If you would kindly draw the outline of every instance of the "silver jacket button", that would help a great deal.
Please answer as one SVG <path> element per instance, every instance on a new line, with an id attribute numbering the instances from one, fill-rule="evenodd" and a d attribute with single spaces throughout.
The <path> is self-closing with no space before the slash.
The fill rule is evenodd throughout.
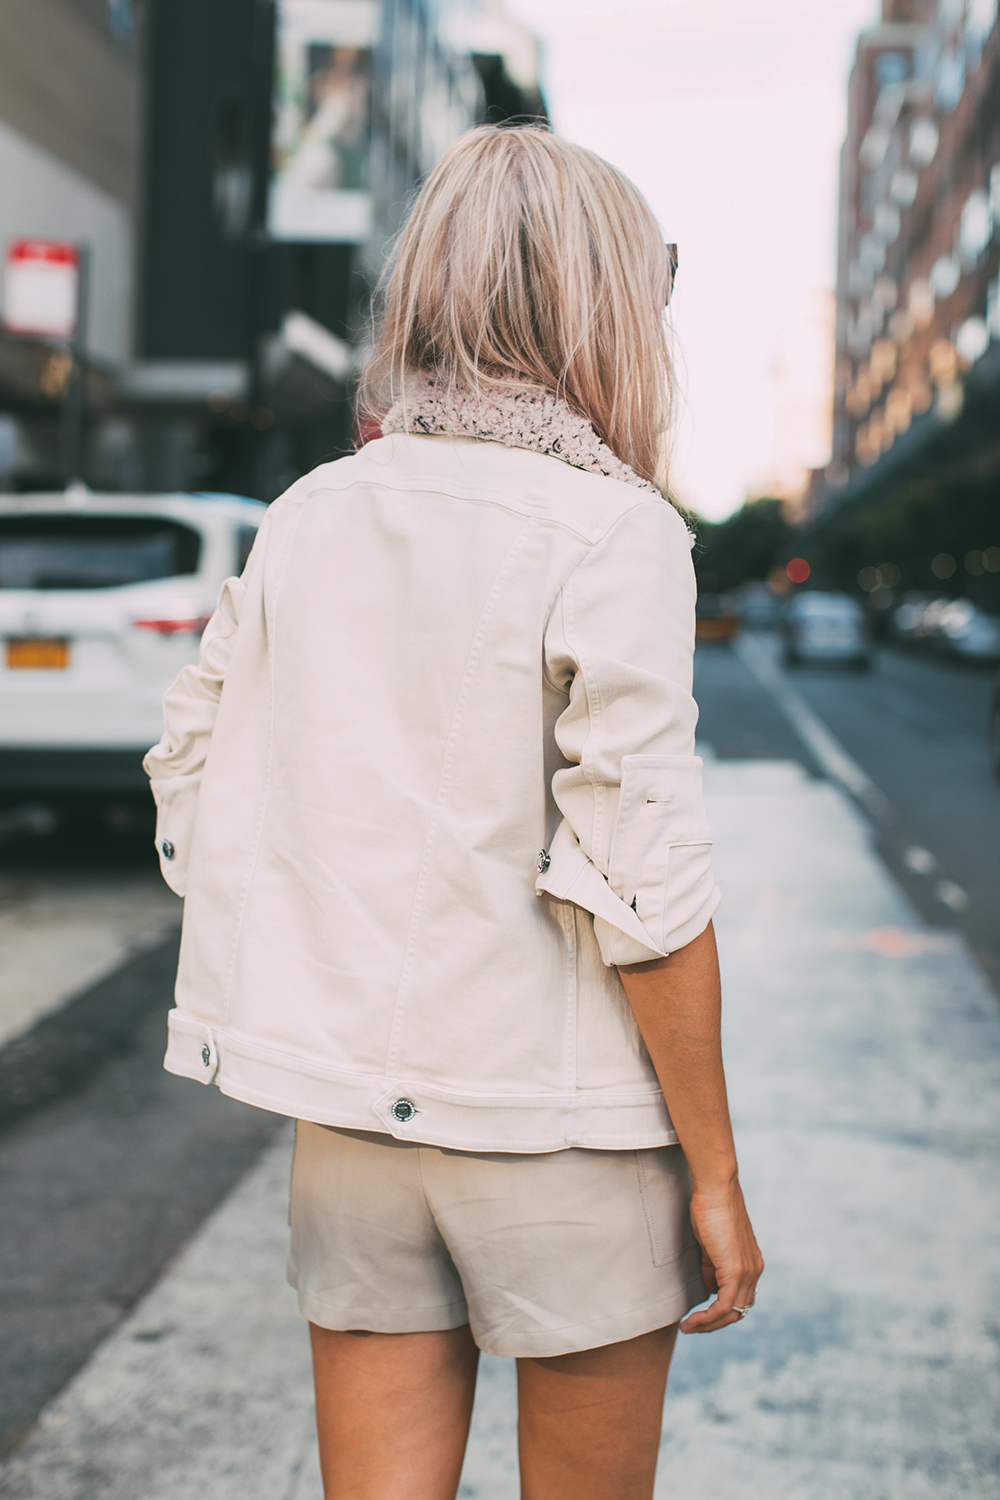
<path id="1" fill-rule="evenodd" d="M 166 860 L 172 860 L 175 856 L 176 851 L 175 846 L 170 840 L 164 840 L 161 844 L 161 853 Z"/>
<path id="2" fill-rule="evenodd" d="M 403 1123 L 407 1123 L 413 1119 L 417 1112 L 415 1105 L 409 1099 L 399 1098 L 391 1107 L 390 1112 L 396 1121 Z"/>
<path id="3" fill-rule="evenodd" d="M 539 874 L 544 874 L 548 869 L 551 863 L 551 858 L 547 851 L 543 849 L 539 853 L 537 865 L 537 870 Z"/>
<path id="4" fill-rule="evenodd" d="M 206 1068 L 210 1066 L 211 1058 L 211 1052 L 209 1047 L 206 1043 L 201 1050 L 201 1057 L 203 1064 Z"/>

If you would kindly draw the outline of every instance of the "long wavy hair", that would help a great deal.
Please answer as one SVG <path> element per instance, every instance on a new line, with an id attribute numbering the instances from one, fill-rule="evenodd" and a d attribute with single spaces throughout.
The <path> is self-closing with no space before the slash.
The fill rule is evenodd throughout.
<path id="1" fill-rule="evenodd" d="M 433 372 L 447 389 L 477 391 L 529 384 L 557 395 L 586 417 L 616 456 L 665 492 L 667 442 L 673 385 L 664 309 L 671 274 L 655 216 L 634 184 L 602 158 L 540 127 L 481 126 L 460 137 L 428 176 L 400 234 L 376 300 L 376 339 L 359 387 L 359 412 L 377 423 L 406 392 L 414 374 Z"/>

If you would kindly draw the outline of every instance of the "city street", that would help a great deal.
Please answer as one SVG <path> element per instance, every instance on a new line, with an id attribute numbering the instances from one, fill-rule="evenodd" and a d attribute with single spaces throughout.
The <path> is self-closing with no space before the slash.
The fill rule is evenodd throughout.
<path id="1" fill-rule="evenodd" d="M 692 1494 L 840 1496 L 846 1490 L 820 1479 L 814 1415 L 822 1409 L 831 1452 L 849 1441 L 845 1420 L 832 1414 L 849 1383 L 888 1381 L 894 1392 L 880 1430 L 850 1401 L 857 1464 L 884 1439 L 895 1454 L 881 1483 L 850 1490 L 865 1497 L 925 1496 L 928 1465 L 957 1462 L 961 1382 L 932 1374 L 939 1352 L 903 1306 L 958 1327 L 955 1255 L 988 1306 L 995 1253 L 986 1225 L 1000 1034 L 995 999 L 967 958 L 962 935 L 986 962 L 996 963 L 1000 789 L 989 778 L 982 727 L 990 677 L 884 650 L 870 677 L 838 672 L 775 673 L 776 640 L 760 635 L 697 653 L 700 736 L 725 896 L 718 923 L 728 966 L 730 1068 L 747 1174 L 764 1216 L 771 1306 L 740 1339 L 682 1342 L 665 1427 L 664 1471 L 676 1487 L 694 1460 L 686 1423 L 708 1436 L 713 1456 Z M 175 947 L 176 906 L 159 896 L 153 855 L 137 840 L 75 834 L 8 837 L 0 855 L 9 905 L 17 891 L 51 975 L 64 974 L 66 1006 L 12 981 L 6 995 L 37 1019 L 0 1050 L 0 1079 L 12 1121 L 0 1138 L 1 1401 L 4 1450 L 15 1450 L 45 1404 L 66 1391 L 0 1486 L 11 1496 L 187 1496 L 186 1452 L 209 1456 L 219 1496 L 315 1495 L 305 1345 L 282 1275 L 288 1136 L 280 1121 L 161 1072 L 160 1059 Z M 486 1360 L 464 1494 L 499 1500 L 514 1496 L 512 1394 L 508 1365 Z M 68 1075 L 53 1101 L 18 1110 L 11 1078 L 60 1076 L 60 1047 L 85 1024 L 102 1038 L 87 1077 Z M 891 1488 L 932 1387 L 943 1435 L 911 1484 Z M 873 1342 L 860 1334 L 876 1273 L 866 1256 L 895 1263 L 900 1280 L 888 1326 Z M 228 1291 L 212 1313 L 202 1288 L 221 1242 L 246 1248 L 245 1266 L 215 1266 Z M 844 790 L 819 778 L 824 760 L 860 786 L 876 813 L 860 815 Z M 271 1370 L 269 1401 L 250 1402 L 248 1340 Z M 136 1489 L 151 1450 L 146 1420 L 159 1424 L 155 1444 L 170 1480 Z M 209 1389 L 227 1415 L 209 1439 L 191 1429 Z M 802 1203 L 775 1166 L 809 1161 L 810 1187 Z M 983 1460 L 971 1457 L 955 1494 L 985 1497 Z M 739 1470 L 741 1443 L 755 1448 L 756 1488 L 730 1490 Z M 95 1444 L 126 1456 L 90 1489 Z M 806 1015 L 825 1014 L 830 1053 L 800 1033 Z M 916 1341 L 923 1376 L 914 1385 L 892 1361 Z M 795 1304 L 799 1283 L 814 1303 L 823 1284 L 818 1332 Z M 233 1337 L 239 1299 L 261 1305 L 256 1323 Z M 972 1149 L 971 1178 L 949 1182 L 945 1163 Z M 832 1375 L 816 1361 L 825 1347 L 854 1349 Z M 841 747 L 848 770 L 801 712 L 803 702 Z M 0 931 L 0 958 L 14 978 L 12 926 Z M 112 1383 L 117 1424 L 93 1423 Z M 779 1458 L 794 1429 L 801 1452 L 795 1472 Z M 753 1436 L 753 1408 L 770 1413 L 767 1441 Z M 965 1376 L 985 1358 L 973 1339 L 963 1353 Z M 863 1191 L 848 1166 L 856 1150 L 866 1155 Z M 845 1238 L 854 1246 L 846 1273 L 831 1248 Z M 81 946 L 89 925 L 104 931 L 104 949 Z M 830 1244 L 812 1266 L 820 1220 Z M 965 1117 L 975 1098 L 984 1114 L 975 1131 Z M 980 1446 L 987 1430 L 974 1411 L 969 1418 Z M 211 1212 L 241 1180 L 243 1185 L 214 1220 Z M 270 1463 L 258 1471 L 253 1431 Z M 949 1227 L 934 1222 L 946 1202 Z"/>
<path id="2" fill-rule="evenodd" d="M 872 672 L 863 675 L 844 668 L 796 669 L 782 674 L 785 684 L 812 709 L 881 795 L 869 809 L 878 850 L 928 923 L 963 931 L 1000 994 L 1000 783 L 991 774 L 986 733 L 988 706 L 995 680 L 994 673 L 882 646 Z M 741 637 L 734 647 L 700 647 L 696 659 L 696 695 L 700 706 L 699 739 L 703 753 L 721 758 L 794 758 L 814 775 L 822 772 L 814 752 L 789 721 L 778 694 L 764 686 L 753 668 L 763 653 L 776 662 L 780 652 L 777 637 L 764 633 Z"/>
<path id="3" fill-rule="evenodd" d="M 359 1120 L 419 1141 L 618 1145 L 662 1103 L 623 991 L 577 937 L 594 911 L 602 953 L 674 952 L 661 979 L 676 1078 L 659 1070 L 699 1188 L 737 1169 L 722 1142 L 715 968 L 674 990 L 717 893 L 726 1077 L 744 1195 L 767 1269 L 732 1327 L 676 1342 L 654 1500 L 1000 1500 L 1000 766 L 1000 0 L 714 0 L 708 5 L 506 0 L 13 0 L 0 9 L 0 1500 L 322 1500 L 309 1336 L 286 1277 L 294 1119 Z M 519 1500 L 516 1363 L 484 1353 L 458 1500 Z M 544 782 L 564 752 L 581 761 L 559 801 L 579 839 L 543 829 Z M 694 719 L 684 677 L 678 565 L 695 590 Z M 573 699 L 557 744 L 540 714 L 552 667 Z M 520 1315 L 608 1332 L 615 1298 L 590 1288 L 600 1325 L 526 1304 Z M 635 1152 L 652 1261 L 673 1273 Z M 719 1212 L 747 1268 L 746 1220 L 730 1197 Z M 693 1073 L 678 1049 L 700 1037 Z"/>

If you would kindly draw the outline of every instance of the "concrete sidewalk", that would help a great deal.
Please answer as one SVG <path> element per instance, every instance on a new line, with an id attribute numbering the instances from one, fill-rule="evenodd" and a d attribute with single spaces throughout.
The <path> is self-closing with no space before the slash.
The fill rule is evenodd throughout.
<path id="1" fill-rule="evenodd" d="M 722 1334 L 680 1341 L 668 1395 L 657 1496 L 701 1500 L 993 1500 L 997 1496 L 1000 1306 L 1000 1025 L 997 1003 L 956 935 L 923 927 L 870 849 L 866 827 L 844 794 L 787 764 L 749 762 L 710 765 L 707 780 L 724 900 L 718 916 L 727 995 L 726 1047 L 744 1182 L 768 1266 L 753 1316 Z M 283 1277 L 288 1139 L 271 1150 L 52 1406 L 0 1479 L 0 1495 L 23 1500 L 319 1500 L 305 1335 Z M 516 1500 L 514 1371 L 509 1361 L 484 1360 L 462 1495 L 480 1500 Z"/>
<path id="2" fill-rule="evenodd" d="M 30 873 L 16 878 L 0 870 L 0 1046 L 30 1029 L 40 1018 L 58 1011 L 70 997 L 86 990 L 121 967 L 128 959 L 157 945 L 180 923 L 182 904 L 153 867 L 124 873 L 102 870 Z"/>

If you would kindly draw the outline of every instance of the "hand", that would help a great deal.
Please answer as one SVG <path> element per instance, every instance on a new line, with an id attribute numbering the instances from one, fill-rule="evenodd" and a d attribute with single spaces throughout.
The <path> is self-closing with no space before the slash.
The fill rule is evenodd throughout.
<path id="1" fill-rule="evenodd" d="M 765 1267 L 746 1209 L 738 1179 L 717 1189 L 695 1191 L 692 1196 L 690 1212 L 692 1226 L 702 1251 L 702 1273 L 708 1292 L 716 1294 L 716 1299 L 706 1308 L 693 1312 L 679 1325 L 682 1333 L 705 1333 L 715 1331 L 741 1320 L 733 1306 L 748 1307 L 753 1305 L 757 1282 Z"/>

